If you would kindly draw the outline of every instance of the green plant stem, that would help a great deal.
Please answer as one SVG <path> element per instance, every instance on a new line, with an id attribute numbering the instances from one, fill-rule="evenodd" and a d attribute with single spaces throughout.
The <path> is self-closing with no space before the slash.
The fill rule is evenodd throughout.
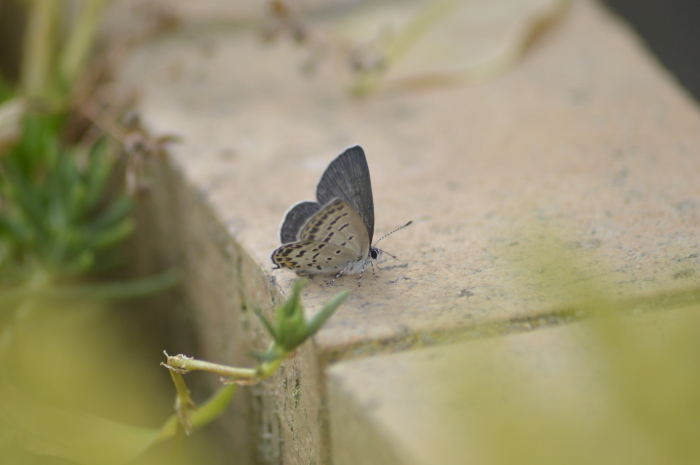
<path id="1" fill-rule="evenodd" d="M 242 368 L 229 366 L 195 359 L 180 354 L 175 356 L 168 356 L 166 366 L 172 369 L 170 371 L 182 371 L 186 372 L 198 370 L 210 372 L 218 374 L 222 376 L 230 377 L 240 379 L 254 379 L 258 378 L 258 370 L 254 368 Z"/>
<path id="2" fill-rule="evenodd" d="M 287 357 L 285 355 L 270 361 L 266 361 L 261 364 L 257 367 L 259 379 L 266 379 L 272 376 L 277 370 L 281 364 Z"/>
<path id="3" fill-rule="evenodd" d="M 429 31 L 440 21 L 462 4 L 465 0 L 441 0 L 443 1 L 430 2 L 398 33 L 395 39 L 389 47 L 385 58 L 388 64 L 396 62 L 422 37 Z"/>
<path id="4" fill-rule="evenodd" d="M 190 419 L 191 425 L 193 430 L 197 430 L 208 424 L 220 416 L 223 411 L 227 408 L 236 391 L 238 386 L 234 384 L 222 386 L 204 403 L 192 412 Z M 160 433 L 156 439 L 156 443 L 162 441 L 175 437 L 177 434 L 177 428 L 180 423 L 177 415 L 172 415 L 161 428 Z M 174 382 L 176 377 L 173 377 Z"/>
<path id="5" fill-rule="evenodd" d="M 25 299 L 32 298 L 41 298 L 60 299 L 75 298 L 101 300 L 119 300 L 140 297 L 169 288 L 179 282 L 180 276 L 176 270 L 168 270 L 157 275 L 131 281 L 102 284 L 66 285 L 55 286 L 44 282 L 40 287 L 31 281 L 26 286 L 0 294 L 0 312 Z"/>
<path id="6" fill-rule="evenodd" d="M 51 92 L 50 85 L 54 76 L 52 72 L 55 61 L 57 31 L 61 2 L 54 0 L 30 0 L 29 5 L 29 16 L 25 35 L 21 79 L 21 86 L 25 95 L 31 100 L 48 101 Z"/>
<path id="7" fill-rule="evenodd" d="M 391 44 L 386 51 L 381 69 L 374 69 L 361 73 L 352 91 L 357 95 L 365 95 L 375 90 L 378 84 L 381 75 L 385 69 L 397 61 L 422 37 L 436 24 L 464 2 L 464 0 L 443 0 L 434 2 L 429 2 L 421 11 L 417 13 L 407 25 L 400 30 Z"/>
<path id="8" fill-rule="evenodd" d="M 21 137 L 21 119 L 26 107 L 24 100 L 20 98 L 13 98 L 0 104 L 0 153 L 13 144 Z"/>
<path id="9" fill-rule="evenodd" d="M 60 84 L 65 89 L 72 89 L 75 80 L 81 73 L 93 47 L 98 28 L 101 22 L 104 10 L 107 4 L 106 0 L 89 0 L 85 2 L 74 26 L 71 30 L 64 48 L 61 54 L 58 68 Z"/>
<path id="10" fill-rule="evenodd" d="M 263 362 L 254 368 L 243 368 L 230 366 L 191 358 L 181 354 L 174 356 L 169 356 L 166 352 L 167 360 L 163 365 L 173 371 L 184 373 L 197 370 L 211 372 L 230 379 L 231 380 L 221 380 L 228 384 L 233 383 L 247 385 L 255 384 L 262 380 L 267 379 L 275 373 L 282 363 L 290 354 L 286 352 L 279 352 L 273 342 L 270 347 L 267 353 L 279 353 L 278 357 Z"/>
<path id="11" fill-rule="evenodd" d="M 180 425 L 184 428 L 185 434 L 189 435 L 193 431 L 192 416 L 197 408 L 195 404 L 191 399 L 190 392 L 185 383 L 181 373 L 174 370 L 169 370 L 172 379 L 175 385 L 177 394 L 176 393 L 175 410 Z"/>

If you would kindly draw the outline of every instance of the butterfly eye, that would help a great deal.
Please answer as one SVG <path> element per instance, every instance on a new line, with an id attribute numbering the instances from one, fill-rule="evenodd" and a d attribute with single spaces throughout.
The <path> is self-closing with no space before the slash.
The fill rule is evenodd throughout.
<path id="1" fill-rule="evenodd" d="M 373 247 L 370 247 L 370 257 L 373 259 L 377 259 L 379 254 L 377 250 Z"/>

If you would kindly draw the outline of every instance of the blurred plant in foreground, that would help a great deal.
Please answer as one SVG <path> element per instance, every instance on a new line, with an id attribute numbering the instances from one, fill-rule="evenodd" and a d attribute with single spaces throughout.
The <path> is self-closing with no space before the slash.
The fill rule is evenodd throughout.
<path id="1" fill-rule="evenodd" d="M 261 312 L 256 310 L 256 313 L 272 338 L 267 352 L 252 354 L 261 361 L 255 368 L 240 368 L 199 360 L 182 355 L 168 356 L 163 366 L 169 369 L 178 392 L 176 403 L 176 410 L 181 423 L 188 434 L 197 426 L 197 418 L 192 417 L 197 414 L 201 415 L 201 409 L 199 413 L 190 399 L 182 374 L 196 370 L 207 371 L 221 375 L 221 381 L 226 385 L 253 385 L 272 376 L 286 359 L 292 356 L 300 345 L 315 334 L 332 315 L 347 297 L 350 291 L 346 290 L 337 294 L 308 322 L 304 315 L 304 308 L 301 302 L 301 293 L 307 282 L 306 280 L 297 280 L 293 286 L 292 293 L 288 300 L 276 307 L 274 323 L 268 320 Z M 228 388 L 224 387 L 219 392 L 228 392 Z"/>
<path id="2" fill-rule="evenodd" d="M 107 281 L 103 272 L 123 263 L 121 246 L 135 229 L 131 215 L 132 201 L 118 181 L 123 148 L 120 141 L 105 136 L 94 123 L 82 128 L 75 114 L 77 90 L 92 48 L 105 0 L 87 0 L 68 11 L 68 3 L 55 0 L 27 0 L 27 22 L 20 82 L 14 87 L 0 84 L 0 456 L 3 463 L 56 463 L 56 458 L 82 464 L 123 463 L 134 458 L 165 433 L 133 425 L 152 422 L 158 411 L 152 407 L 154 400 L 145 377 L 134 379 L 132 372 L 144 373 L 143 362 L 132 349 L 140 343 L 131 339 L 133 328 L 118 327 L 124 321 L 110 317 L 114 300 L 138 297 L 172 286 L 178 281 L 177 273 L 171 270 L 152 277 L 123 281 Z M 121 355 L 107 367 L 103 360 Z M 82 97 L 89 99 L 90 89 L 82 88 Z M 138 412 L 130 405 L 142 405 Z"/>
<path id="3" fill-rule="evenodd" d="M 117 263 L 113 247 L 122 242 L 133 232 L 134 224 L 129 215 L 132 204 L 131 199 L 122 193 L 108 201 L 105 195 L 116 158 L 113 145 L 103 138 L 88 147 L 65 147 L 59 137 L 61 127 L 57 117 L 32 115 L 25 117 L 21 141 L 0 159 L 0 171 L 4 175 L 0 179 L 0 278 L 4 286 L 33 281 L 32 274 L 41 272 L 57 280 L 84 275 L 88 272 Z"/>
<path id="4" fill-rule="evenodd" d="M 518 464 L 623 465 L 700 464 L 700 288 L 682 289 L 645 297 L 610 296 L 605 270 L 583 263 L 585 259 L 595 260 L 590 252 L 565 247 L 561 237 L 542 231 L 526 233 L 520 230 L 518 248 L 510 246 L 502 250 L 501 257 L 520 279 L 518 293 L 535 295 L 567 310 L 532 316 L 532 321 L 560 322 L 544 326 L 527 323 L 524 333 L 465 344 L 468 355 L 454 354 L 446 357 L 445 366 L 459 365 L 459 371 L 436 388 L 434 395 L 447 405 L 440 417 L 451 436 L 444 441 L 452 456 L 475 456 L 484 465 Z"/>

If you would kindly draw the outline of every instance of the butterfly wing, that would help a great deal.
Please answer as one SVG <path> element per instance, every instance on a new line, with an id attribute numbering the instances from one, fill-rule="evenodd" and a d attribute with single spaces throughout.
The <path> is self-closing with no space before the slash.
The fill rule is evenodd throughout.
<path id="1" fill-rule="evenodd" d="M 271 259 L 278 267 L 289 268 L 296 271 L 300 274 L 329 273 L 337 272 L 346 268 L 348 264 L 358 262 L 367 258 L 370 244 L 367 231 L 361 218 L 350 205 L 340 199 L 334 199 L 309 218 L 298 234 L 298 241 L 286 244 L 275 250 L 272 254 Z"/>
<path id="2" fill-rule="evenodd" d="M 341 199 L 334 199 L 308 220 L 299 233 L 299 239 L 323 243 L 348 249 L 355 252 L 354 261 L 363 259 L 369 254 L 370 240 L 362 219 L 348 203 Z"/>
<path id="3" fill-rule="evenodd" d="M 285 244 L 274 251 L 271 256 L 273 263 L 279 267 L 295 270 L 299 275 L 316 274 L 324 274 L 335 273 L 345 268 L 347 264 L 356 260 L 356 251 L 338 245 L 308 240 L 302 240 L 289 244 Z"/>
<path id="4" fill-rule="evenodd" d="M 308 219 L 321 209 L 321 205 L 315 202 L 309 201 L 304 201 L 296 203 L 286 213 L 280 229 L 280 239 L 282 244 L 285 244 L 297 241 L 299 232 Z"/>
<path id="5" fill-rule="evenodd" d="M 340 199 L 350 206 L 361 219 L 366 229 L 369 243 L 371 243 L 374 227 L 374 207 L 369 169 L 363 149 L 359 145 L 347 149 L 329 164 L 318 183 L 316 195 L 319 204 L 326 205 L 336 198 Z"/>

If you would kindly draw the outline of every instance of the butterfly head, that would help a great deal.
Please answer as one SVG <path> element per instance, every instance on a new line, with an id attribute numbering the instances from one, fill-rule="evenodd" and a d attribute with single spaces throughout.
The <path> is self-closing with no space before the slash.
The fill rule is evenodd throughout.
<path id="1" fill-rule="evenodd" d="M 369 247 L 369 258 L 376 260 L 380 258 L 383 253 L 385 253 L 395 259 L 397 259 L 397 257 L 384 251 L 376 246 L 379 242 L 388 236 L 399 230 L 404 228 L 412 224 L 412 221 L 409 221 L 408 223 L 392 231 L 385 235 L 375 242 L 375 245 Z"/>

